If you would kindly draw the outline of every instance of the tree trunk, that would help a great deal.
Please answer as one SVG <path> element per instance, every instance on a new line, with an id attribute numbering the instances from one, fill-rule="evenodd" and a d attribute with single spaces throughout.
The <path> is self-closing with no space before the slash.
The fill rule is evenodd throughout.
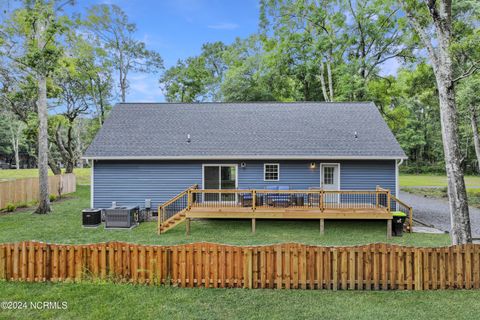
<path id="1" fill-rule="evenodd" d="M 45 214 L 51 211 L 50 206 L 48 179 L 48 122 L 47 100 L 46 91 L 46 77 L 42 74 L 38 74 L 38 99 L 37 104 L 39 123 L 38 146 L 38 157 L 39 179 L 39 204 L 35 212 L 39 214 Z"/>
<path id="2" fill-rule="evenodd" d="M 325 102 L 327 102 L 330 100 L 328 95 L 325 81 L 324 72 L 324 64 L 322 58 L 320 58 L 320 79 L 322 92 Z"/>
<path id="3" fill-rule="evenodd" d="M 327 71 L 329 87 L 330 101 L 331 102 L 335 101 L 334 100 L 333 82 L 332 72 L 331 67 L 331 59 L 330 56 L 328 61 L 327 59 Z"/>
<path id="4" fill-rule="evenodd" d="M 53 158 L 54 157 L 49 157 L 48 164 L 48 165 L 52 171 L 54 175 L 60 175 L 61 173 L 61 169 L 58 165 Z"/>
<path id="5" fill-rule="evenodd" d="M 417 16 L 417 12 L 407 5 L 406 1 L 401 1 L 403 7 L 410 22 L 416 31 L 420 39 L 426 48 L 434 71 L 439 97 L 441 127 L 445 161 L 448 183 L 448 191 L 451 221 L 451 236 L 453 244 L 463 244 L 472 242 L 467 194 L 464 179 L 459 139 L 453 75 L 453 67 L 450 44 L 452 39 L 452 0 L 430 0 L 425 2 L 434 25 L 426 26 L 422 25 Z M 428 32 L 434 30 L 434 37 Z"/>
<path id="6" fill-rule="evenodd" d="M 471 119 L 471 125 L 473 133 L 473 137 L 475 149 L 476 156 L 477 160 L 477 164 L 479 172 L 480 172 L 480 139 L 478 131 L 478 126 L 477 117 L 478 119 L 477 111 L 475 107 L 476 106 L 471 105 L 470 107 Z"/>
<path id="7" fill-rule="evenodd" d="M 67 162 L 66 166 L 65 173 L 73 173 L 74 167 L 74 162 L 73 164 L 70 160 L 69 162 Z"/>
<path id="8" fill-rule="evenodd" d="M 48 173 L 48 121 L 47 98 L 47 85 L 45 72 L 42 70 L 37 72 L 38 97 L 37 100 L 37 110 L 39 121 L 38 146 L 38 158 L 39 180 L 39 204 L 35 212 L 39 214 L 45 214 L 51 211 L 49 196 Z M 45 23 L 41 20 L 37 25 L 35 36 L 37 40 L 38 49 L 43 51 L 45 43 L 44 32 L 45 34 Z"/>
<path id="9" fill-rule="evenodd" d="M 458 244 L 469 243 L 472 241 L 471 236 L 471 230 L 468 203 L 463 171 L 461 154 L 459 146 L 456 109 L 455 108 L 455 99 L 453 85 L 453 81 L 450 84 L 437 80 L 440 99 L 440 107 L 442 130 L 442 135 L 444 148 L 446 168 L 448 183 L 448 189 L 452 231 L 451 229 L 452 244 Z"/>
<path id="10" fill-rule="evenodd" d="M 448 190 L 451 219 L 451 236 L 453 244 L 458 244 L 471 243 L 472 239 L 467 194 L 464 179 L 464 174 L 462 164 L 462 158 L 458 134 L 458 125 L 453 76 L 452 62 L 449 56 L 448 50 L 440 50 L 439 63 L 434 68 L 439 95 L 440 109 L 440 116 L 447 177 L 448 181 Z M 441 42 L 440 47 L 448 48 L 448 46 Z M 445 39 L 440 38 L 440 42 Z"/>
<path id="11" fill-rule="evenodd" d="M 20 165 L 19 148 L 19 138 L 18 134 L 15 138 L 14 146 L 15 160 L 16 166 L 16 170 L 20 170 Z"/>

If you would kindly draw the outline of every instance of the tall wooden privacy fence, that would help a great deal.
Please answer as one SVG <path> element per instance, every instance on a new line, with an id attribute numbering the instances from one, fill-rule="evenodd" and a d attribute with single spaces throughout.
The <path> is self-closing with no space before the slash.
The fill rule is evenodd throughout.
<path id="1" fill-rule="evenodd" d="M 0 209 L 5 208 L 9 203 L 14 204 L 25 203 L 38 200 L 39 192 L 38 178 L 26 178 L 4 181 L 0 181 Z M 62 175 L 49 176 L 49 188 L 50 194 L 54 194 L 57 195 L 71 193 L 76 191 L 76 178 L 74 174 L 66 174 Z"/>
<path id="2" fill-rule="evenodd" d="M 42 281 L 79 281 L 87 279 L 106 279 L 145 284 L 161 284 L 185 287 L 220 287 L 305 289 L 348 290 L 428 290 L 454 288 L 480 288 L 480 245 L 467 245 L 436 248 L 419 248 L 382 244 L 375 244 L 353 247 L 326 247 L 297 244 L 286 244 L 263 246 L 232 246 L 219 244 L 201 243 L 171 246 L 140 245 L 116 242 L 84 245 L 62 245 L 33 242 L 0 245 L 0 279 L 37 282 Z"/>

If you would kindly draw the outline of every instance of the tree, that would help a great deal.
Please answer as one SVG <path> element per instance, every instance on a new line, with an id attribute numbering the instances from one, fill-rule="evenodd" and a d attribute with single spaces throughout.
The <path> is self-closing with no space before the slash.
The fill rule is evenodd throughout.
<path id="1" fill-rule="evenodd" d="M 20 168 L 20 148 L 24 145 L 25 139 L 23 132 L 25 128 L 25 124 L 17 119 L 16 115 L 7 109 L 2 109 L 4 110 L 0 110 L 0 133 L 1 137 L 0 142 L 2 153 L 6 154 L 13 153 L 16 167 L 18 171 Z M 8 145 L 9 143 L 9 147 L 5 147 Z"/>
<path id="2" fill-rule="evenodd" d="M 78 135 L 76 131 L 76 122 L 79 117 L 88 113 L 90 108 L 91 91 L 90 78 L 79 66 L 84 60 L 71 57 L 62 59 L 63 65 L 56 70 L 53 78 L 56 86 L 59 88 L 57 97 L 58 103 L 62 108 L 61 115 L 64 121 L 61 118 L 56 121 L 54 132 L 50 136 L 54 136 L 53 140 L 66 166 L 65 173 L 72 173 L 81 155 L 79 152 L 83 151 L 78 149 Z"/>
<path id="3" fill-rule="evenodd" d="M 453 37 L 452 31 L 452 0 L 426 0 L 425 3 L 420 3 L 416 0 L 402 0 L 401 4 L 411 25 L 418 36 L 422 44 L 426 49 L 435 75 L 438 92 L 443 143 L 448 184 L 448 190 L 452 229 L 451 235 L 453 244 L 471 243 L 472 239 L 468 204 L 462 164 L 462 157 L 459 145 L 456 102 L 455 97 L 455 81 L 451 49 Z"/>
<path id="4" fill-rule="evenodd" d="M 184 60 L 179 60 L 176 65 L 168 69 L 159 80 L 161 87 L 165 92 L 167 101 L 172 102 L 222 101 L 220 86 L 224 79 L 224 75 L 228 67 L 225 61 L 224 54 L 230 49 L 220 41 L 214 43 L 207 43 L 202 46 L 202 51 L 199 56 L 191 57 Z"/>
<path id="5" fill-rule="evenodd" d="M 187 58 L 185 61 L 179 60 L 176 65 L 167 70 L 160 79 L 160 83 L 165 91 L 167 101 L 172 102 L 198 102 L 203 100 L 203 98 L 207 93 L 207 86 L 210 81 L 210 74 L 206 68 L 205 63 L 205 58 L 201 56 Z"/>
<path id="6" fill-rule="evenodd" d="M 480 105 L 480 98 L 479 94 L 480 90 L 480 77 L 477 76 L 464 82 L 459 86 L 458 94 L 459 100 L 459 104 L 468 116 L 470 123 L 473 136 L 474 147 L 477 161 L 477 165 L 480 172 L 480 136 L 478 126 L 478 121 Z"/>
<path id="7" fill-rule="evenodd" d="M 94 41 L 89 41 L 88 37 L 81 32 L 77 32 L 71 29 L 67 41 L 67 45 L 71 54 L 71 64 L 77 75 L 81 75 L 88 84 L 85 89 L 88 96 L 88 103 L 95 107 L 98 121 L 100 126 L 102 126 L 111 107 L 111 102 L 113 98 L 113 67 L 107 52 L 101 46 L 97 46 Z"/>
<path id="8" fill-rule="evenodd" d="M 392 10 L 390 0 L 370 0 L 346 1 L 328 0 L 324 1 L 308 0 L 262 0 L 260 16 L 261 26 L 267 51 L 276 51 L 279 59 L 284 59 L 284 65 L 289 66 L 290 74 L 295 76 L 303 88 L 303 100 L 319 100 L 316 96 L 325 101 L 360 100 L 368 100 L 368 82 L 379 77 L 380 67 L 385 63 L 394 59 L 410 59 L 412 46 L 407 42 L 402 18 L 396 10 Z M 316 90 L 321 90 L 321 95 L 316 94 Z"/>
<path id="9" fill-rule="evenodd" d="M 44 214 L 50 211 L 48 180 L 48 124 L 47 95 L 47 79 L 56 66 L 59 58 L 62 54 L 62 49 L 58 42 L 58 36 L 63 30 L 63 24 L 57 14 L 70 0 L 57 6 L 55 1 L 44 1 L 40 0 L 32 1 L 25 0 L 23 7 L 14 11 L 10 20 L 2 28 L 2 50 L 3 56 L 9 58 L 11 62 L 15 64 L 18 69 L 35 79 L 37 90 L 37 98 L 36 102 L 38 121 L 38 145 L 39 191 L 39 204 L 36 213 Z"/>
<path id="10" fill-rule="evenodd" d="M 163 61 L 161 57 L 157 52 L 147 49 L 145 43 L 134 38 L 137 26 L 133 23 L 129 22 L 127 15 L 117 5 L 95 5 L 88 10 L 87 17 L 85 24 L 89 32 L 93 33 L 101 46 L 107 51 L 112 64 L 118 73 L 118 83 L 122 102 L 126 102 L 126 96 L 129 85 L 128 80 L 129 72 L 156 73 L 163 69 Z"/>

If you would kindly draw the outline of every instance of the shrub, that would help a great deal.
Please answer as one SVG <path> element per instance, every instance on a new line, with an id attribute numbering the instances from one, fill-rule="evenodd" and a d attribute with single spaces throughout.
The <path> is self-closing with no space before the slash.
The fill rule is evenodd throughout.
<path id="1" fill-rule="evenodd" d="M 50 202 L 54 202 L 57 198 L 57 196 L 53 194 L 50 194 L 49 199 L 50 197 Z"/>
<path id="2" fill-rule="evenodd" d="M 17 207 L 15 207 L 17 206 L 11 203 L 9 203 L 8 205 L 7 203 L 6 210 L 7 212 L 11 212 L 15 211 Z"/>

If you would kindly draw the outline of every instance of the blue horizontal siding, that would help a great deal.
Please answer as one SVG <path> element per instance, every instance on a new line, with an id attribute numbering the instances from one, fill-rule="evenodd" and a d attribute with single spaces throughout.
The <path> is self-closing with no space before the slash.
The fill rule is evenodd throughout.
<path id="1" fill-rule="evenodd" d="M 202 164 L 213 162 L 199 161 L 95 161 L 94 170 L 94 207 L 109 207 L 112 201 L 116 201 L 118 205 L 143 205 L 145 199 L 152 199 L 152 204 L 155 208 L 195 183 L 202 187 Z M 315 169 L 310 168 L 310 161 L 245 161 L 247 167 L 241 168 L 239 162 L 225 160 L 212 163 L 238 163 L 238 188 L 243 189 L 253 188 L 262 189 L 269 185 L 287 185 L 292 189 L 306 189 L 320 186 L 320 174 L 319 170 L 321 161 L 317 161 Z M 377 185 L 390 189 L 395 194 L 395 161 L 391 160 L 379 161 L 364 160 L 338 161 L 329 160 L 328 163 L 340 163 L 340 189 L 345 190 L 374 190 Z M 280 174 L 279 181 L 271 182 L 264 181 L 264 163 L 280 163 Z"/>
<path id="2" fill-rule="evenodd" d="M 140 161 L 96 161 L 94 165 L 94 207 L 109 207 L 112 201 L 116 201 L 118 205 L 143 205 L 146 199 L 152 199 L 152 206 L 155 208 L 162 203 L 194 184 L 202 184 L 202 164 L 194 161 L 170 162 Z"/>

